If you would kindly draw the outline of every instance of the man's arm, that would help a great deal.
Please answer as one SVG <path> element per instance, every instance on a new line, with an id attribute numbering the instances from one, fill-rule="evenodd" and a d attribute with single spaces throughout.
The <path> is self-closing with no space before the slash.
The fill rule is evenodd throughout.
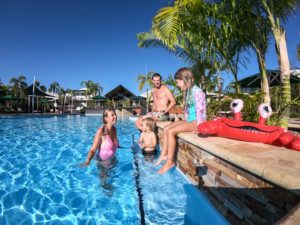
<path id="1" fill-rule="evenodd" d="M 171 91 L 165 86 L 165 92 L 167 96 L 170 103 L 169 104 L 165 111 L 165 113 L 167 113 L 176 105 L 176 101 Z"/>

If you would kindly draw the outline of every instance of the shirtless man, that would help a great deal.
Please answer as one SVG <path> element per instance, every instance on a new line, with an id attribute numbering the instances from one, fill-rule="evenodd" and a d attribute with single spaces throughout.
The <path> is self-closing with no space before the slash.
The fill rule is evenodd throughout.
<path id="1" fill-rule="evenodd" d="M 162 78 L 160 74 L 156 73 L 152 75 L 152 81 L 154 88 L 152 89 L 153 103 L 152 111 L 146 115 L 138 119 L 135 123 L 138 129 L 142 130 L 142 119 L 147 118 L 145 117 L 150 117 L 155 121 L 165 121 L 169 120 L 169 112 L 176 104 L 176 102 L 171 92 L 166 86 L 161 84 L 161 80 Z"/>

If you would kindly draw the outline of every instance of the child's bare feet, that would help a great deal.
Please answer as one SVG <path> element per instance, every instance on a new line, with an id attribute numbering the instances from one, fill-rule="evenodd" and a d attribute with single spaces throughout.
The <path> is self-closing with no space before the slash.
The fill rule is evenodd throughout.
<path id="1" fill-rule="evenodd" d="M 167 160 L 167 156 L 162 156 L 161 154 L 158 159 L 154 165 L 155 166 L 157 166 L 161 164 L 161 162 Z"/>
<path id="2" fill-rule="evenodd" d="M 175 163 L 171 160 L 168 160 L 158 172 L 159 174 L 163 174 L 170 170 L 173 166 L 174 168 Z"/>

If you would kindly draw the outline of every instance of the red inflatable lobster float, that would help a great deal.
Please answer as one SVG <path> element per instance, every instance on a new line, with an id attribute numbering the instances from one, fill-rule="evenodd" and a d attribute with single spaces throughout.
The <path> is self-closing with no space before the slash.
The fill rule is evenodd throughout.
<path id="1" fill-rule="evenodd" d="M 225 118 L 221 117 L 215 119 L 211 121 L 208 121 L 198 125 L 198 130 L 199 134 L 204 135 L 216 135 L 222 137 L 245 141 L 252 142 L 256 142 L 268 144 L 288 148 L 293 150 L 300 151 L 300 137 L 297 136 L 278 126 L 273 126 L 265 125 L 265 120 L 272 115 L 272 110 L 269 104 L 264 103 L 259 106 L 258 110 L 260 115 L 259 119 L 257 123 L 242 121 L 241 116 L 241 111 L 243 107 L 243 101 L 239 99 L 234 99 L 231 104 L 230 107 L 234 114 L 234 119 Z"/>

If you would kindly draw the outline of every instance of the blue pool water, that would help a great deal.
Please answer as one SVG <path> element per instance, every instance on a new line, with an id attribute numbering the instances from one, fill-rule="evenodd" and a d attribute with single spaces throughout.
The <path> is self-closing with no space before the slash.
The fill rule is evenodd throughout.
<path id="1" fill-rule="evenodd" d="M 142 195 L 142 203 L 146 224 L 228 224 L 210 204 L 203 195 L 190 184 L 185 179 L 178 171 L 174 170 L 164 175 L 157 175 L 157 169 L 137 151 L 136 158 L 130 148 L 133 134 L 137 139 L 139 134 L 131 120 L 119 118 L 117 126 L 119 141 L 123 149 L 119 149 L 116 155 L 117 161 L 109 167 L 105 169 L 97 164 L 95 160 L 86 168 L 78 167 L 79 163 L 83 162 L 92 143 L 94 133 L 101 124 L 100 117 L 70 116 L 53 116 L 51 117 L 0 117 L 0 224 L 24 224 L 45 224 L 49 225 L 72 224 L 140 224 L 141 218 L 139 196 L 137 192 L 134 159 L 138 164 L 139 180 L 138 184 Z"/>

